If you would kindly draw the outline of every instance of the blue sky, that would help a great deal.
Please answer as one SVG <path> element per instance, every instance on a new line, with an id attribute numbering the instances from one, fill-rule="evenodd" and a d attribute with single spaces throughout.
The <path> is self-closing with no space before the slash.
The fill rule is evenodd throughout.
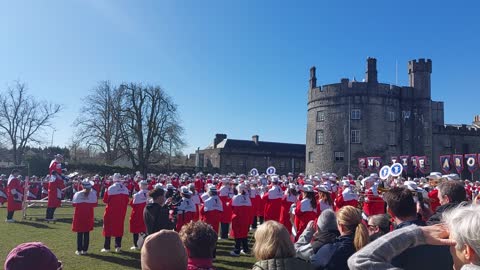
<path id="1" fill-rule="evenodd" d="M 479 114 L 480 44 L 478 12 L 480 5 L 479 1 L 357 1 L 258 1 L 254 0 L 236 1 L 124 1 L 116 0 L 0 1 L 0 89 L 4 89 L 15 80 L 27 82 L 31 95 L 65 105 L 65 109 L 56 120 L 55 145 L 67 145 L 72 135 L 72 121 L 80 114 L 81 100 L 98 81 L 109 80 L 116 84 L 127 81 L 140 82 L 160 85 L 170 94 L 178 105 L 187 143 L 186 154 L 213 141 L 214 133 L 226 133 L 230 138 L 250 139 L 253 134 L 259 134 L 260 140 L 305 143 L 306 119 L 306 103 L 309 69 L 314 64 L 317 68 L 318 85 L 339 82 L 342 77 L 363 79 L 366 57 L 377 57 L 380 82 L 395 83 L 395 63 L 398 62 L 399 84 L 407 84 L 407 61 L 416 58 L 431 58 L 433 62 L 432 87 L 432 99 L 445 101 L 445 122 L 450 123 L 471 123 L 474 114 Z M 46 145 L 50 143 L 51 133 L 45 136 Z"/>

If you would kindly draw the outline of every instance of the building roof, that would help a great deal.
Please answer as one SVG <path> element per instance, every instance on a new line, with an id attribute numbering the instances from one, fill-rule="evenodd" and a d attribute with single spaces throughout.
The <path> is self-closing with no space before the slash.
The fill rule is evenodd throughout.
<path id="1" fill-rule="evenodd" d="M 258 141 L 258 144 L 251 140 L 224 139 L 218 144 L 216 148 L 231 149 L 236 149 L 249 150 L 271 152 L 300 152 L 304 154 L 306 150 L 306 144 L 298 144 L 282 143 L 274 142 Z M 211 144 L 205 149 L 214 149 L 213 144 Z"/>

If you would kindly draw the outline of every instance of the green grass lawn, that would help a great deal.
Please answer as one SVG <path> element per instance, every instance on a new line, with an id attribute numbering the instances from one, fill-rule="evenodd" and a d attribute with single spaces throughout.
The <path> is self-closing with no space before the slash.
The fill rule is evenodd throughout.
<path id="1" fill-rule="evenodd" d="M 133 244 L 132 236 L 128 231 L 128 218 L 130 214 L 130 206 L 125 221 L 125 232 L 122 244 L 122 253 L 99 253 L 103 246 L 102 227 L 102 219 L 104 208 L 103 204 L 98 206 L 95 211 L 95 215 L 96 219 L 94 231 L 90 234 L 90 241 L 89 254 L 85 256 L 79 256 L 75 255 L 76 245 L 76 234 L 71 231 L 71 222 L 73 213 L 73 209 L 69 207 L 57 208 L 55 215 L 58 220 L 55 224 L 44 222 L 45 208 L 29 208 L 28 215 L 40 215 L 39 219 L 34 218 L 21 221 L 21 211 L 16 212 L 14 218 L 18 222 L 10 224 L 4 222 L 6 215 L 6 206 L 0 207 L 0 264 L 2 267 L 6 257 L 12 248 L 21 243 L 26 242 L 39 241 L 45 243 L 57 256 L 64 264 L 64 269 L 68 270 L 81 269 L 94 269 L 98 270 L 115 269 L 140 269 L 140 251 L 130 251 L 130 248 Z M 214 264 L 217 269 L 250 269 L 255 261 L 253 257 L 242 256 L 237 258 L 229 256 L 229 252 L 233 249 L 233 239 L 221 240 L 217 243 L 217 257 Z M 112 238 L 112 250 L 114 242 Z"/>

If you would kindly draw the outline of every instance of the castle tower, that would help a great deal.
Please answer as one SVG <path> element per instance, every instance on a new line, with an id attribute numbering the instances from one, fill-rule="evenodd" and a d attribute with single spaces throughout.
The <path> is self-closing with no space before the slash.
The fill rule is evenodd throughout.
<path id="1" fill-rule="evenodd" d="M 365 81 L 370 84 L 373 84 L 378 83 L 377 73 L 377 69 L 376 66 L 377 60 L 374 58 L 369 57 L 367 60 L 367 65 L 366 76 Z"/>
<path id="2" fill-rule="evenodd" d="M 429 59 L 425 60 L 424 58 L 416 60 L 412 60 L 408 62 L 409 86 L 415 88 L 414 95 L 415 98 L 419 98 L 430 99 L 431 97 L 431 81 L 432 65 L 432 61 Z"/>

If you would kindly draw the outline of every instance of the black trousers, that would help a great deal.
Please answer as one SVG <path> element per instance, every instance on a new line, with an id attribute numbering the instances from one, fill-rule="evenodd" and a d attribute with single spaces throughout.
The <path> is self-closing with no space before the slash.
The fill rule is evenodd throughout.
<path id="1" fill-rule="evenodd" d="M 89 243 L 89 232 L 78 232 L 77 235 L 77 251 L 88 251 Z"/>
<path id="2" fill-rule="evenodd" d="M 264 223 L 264 216 L 260 216 L 258 217 L 259 219 L 259 223 L 262 224 Z"/>
<path id="3" fill-rule="evenodd" d="M 111 242 L 111 237 L 105 237 L 104 248 L 108 250 L 110 250 Z M 115 248 L 119 248 L 121 247 L 122 237 L 115 237 Z"/>
<path id="4" fill-rule="evenodd" d="M 253 220 L 251 225 L 252 229 L 256 229 L 257 227 L 257 216 L 255 216 L 254 215 Z"/>
<path id="5" fill-rule="evenodd" d="M 219 224 L 221 225 L 221 239 L 228 239 L 229 227 L 229 223 L 223 223 Z"/>
<path id="6" fill-rule="evenodd" d="M 243 250 L 245 253 L 249 253 L 248 240 L 248 238 L 236 238 L 235 241 L 235 247 L 234 252 L 238 254 L 240 253 L 241 248 L 243 248 Z"/>
<path id="7" fill-rule="evenodd" d="M 138 247 L 137 243 L 139 239 L 139 235 L 140 234 L 136 233 L 134 234 L 133 235 L 133 243 L 135 247 Z"/>
<path id="8" fill-rule="evenodd" d="M 53 219 L 54 217 L 54 213 L 56 209 L 57 208 L 47 208 L 46 213 L 46 219 Z"/>
<path id="9" fill-rule="evenodd" d="M 10 211 L 8 212 L 7 213 L 7 220 L 13 219 L 14 211 Z"/>

